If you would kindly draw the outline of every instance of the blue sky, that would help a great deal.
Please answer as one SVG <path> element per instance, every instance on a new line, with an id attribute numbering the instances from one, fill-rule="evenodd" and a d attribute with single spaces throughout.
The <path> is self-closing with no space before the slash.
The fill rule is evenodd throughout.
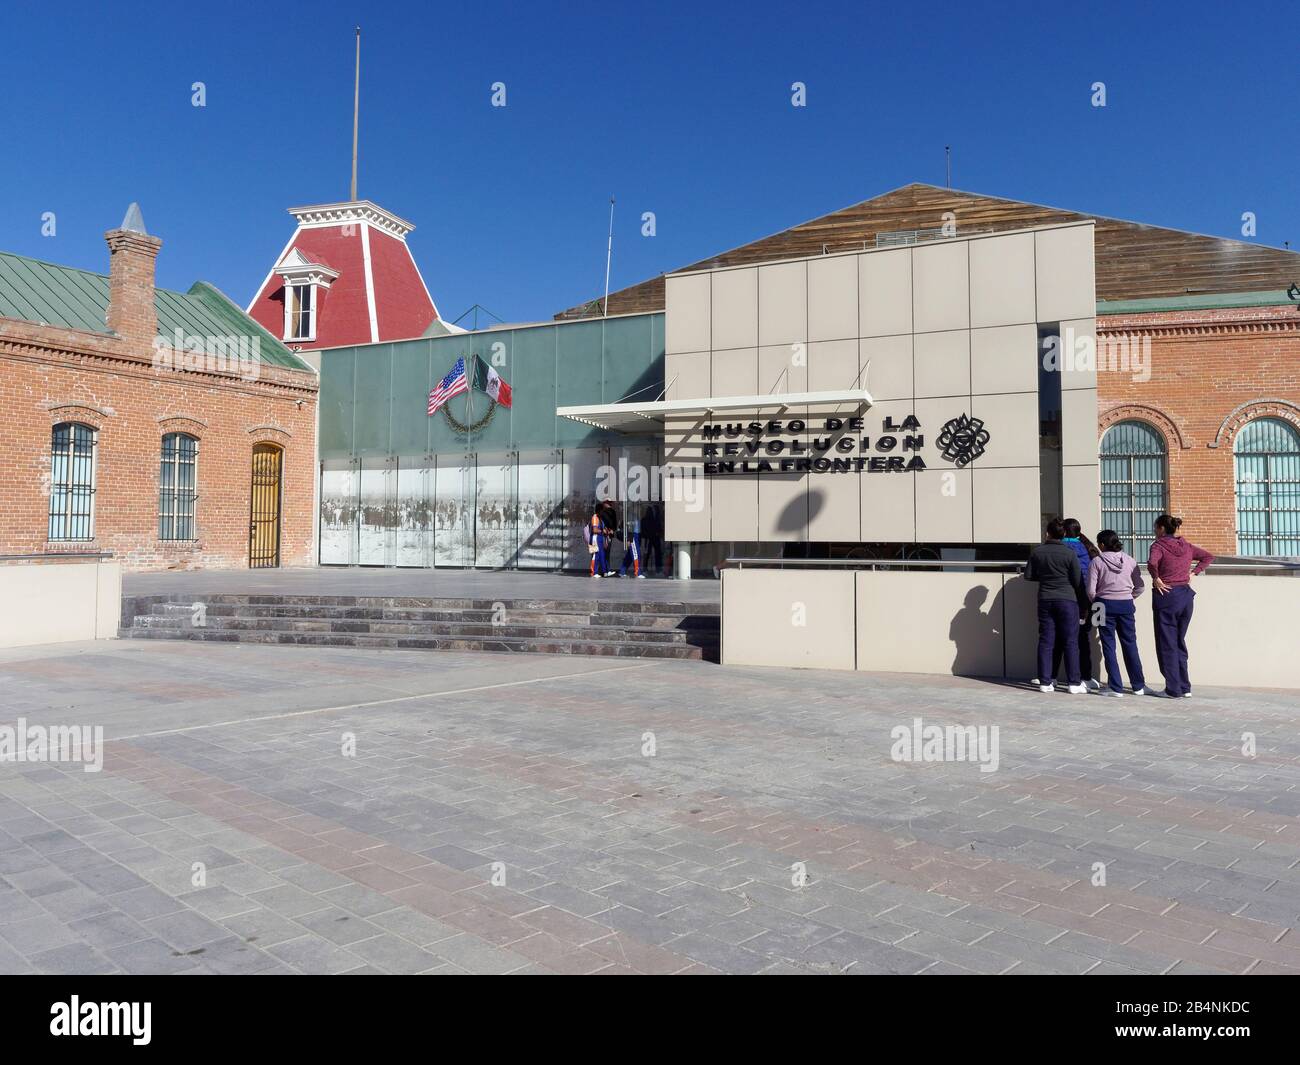
<path id="1" fill-rule="evenodd" d="M 182 289 L 201 277 L 246 304 L 293 229 L 288 206 L 348 198 L 354 24 L 363 25 L 360 193 L 416 223 L 410 243 L 442 314 L 452 319 L 476 301 L 511 321 L 542 319 L 602 291 L 609 195 L 617 197 L 612 288 L 616 289 L 913 181 L 944 183 L 944 144 L 954 146 L 954 187 L 1194 231 L 1240 238 L 1242 212 L 1256 212 L 1259 243 L 1300 247 L 1300 153 L 1294 136 L 1297 80 L 1294 5 L 1194 3 L 1147 5 L 781 3 L 580 3 L 447 5 L 317 2 L 304 6 L 20 3 L 8 9 L 0 114 L 7 150 L 0 176 L 0 249 L 100 271 L 108 266 L 102 235 L 138 199 L 150 230 L 164 238 L 159 283 Z M 490 107 L 490 86 L 506 83 L 507 107 Z M 206 83 L 207 107 L 190 106 L 194 81 Z M 794 81 L 807 85 L 807 107 L 790 106 Z M 1090 106 L 1095 81 L 1106 82 L 1107 107 Z M 56 213 L 57 236 L 41 236 L 41 215 Z M 656 214 L 657 236 L 640 235 L 644 211 Z"/>

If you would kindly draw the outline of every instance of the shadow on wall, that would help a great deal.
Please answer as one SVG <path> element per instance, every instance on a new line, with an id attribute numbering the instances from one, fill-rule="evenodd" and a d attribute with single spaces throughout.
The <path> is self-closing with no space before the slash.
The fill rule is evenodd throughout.
<path id="1" fill-rule="evenodd" d="M 983 609 L 990 595 L 990 584 L 977 584 L 966 591 L 962 608 L 951 618 L 948 637 L 956 648 L 950 671 L 953 675 L 1027 680 L 1036 675 L 1037 624 L 1036 619 L 1037 585 L 1019 576 L 991 576 L 989 583 L 997 582 L 997 590 L 987 610 Z M 1090 675 L 1097 679 L 1103 672 L 1099 640 L 1095 628 L 1088 631 L 1092 667 Z M 1059 662 L 1055 680 L 1066 681 L 1062 658 Z"/>
<path id="2" fill-rule="evenodd" d="M 793 499 L 783 508 L 778 518 L 777 531 L 786 534 L 795 534 L 796 539 L 807 540 L 807 532 L 816 516 L 826 506 L 826 492 L 822 489 L 812 489 L 804 496 Z M 777 479 L 796 482 L 803 478 L 805 474 L 774 474 Z"/>
<path id="3" fill-rule="evenodd" d="M 954 675 L 972 677 L 1001 676 L 1003 671 L 1004 607 L 1002 590 L 997 593 L 987 613 L 982 608 L 989 596 L 989 588 L 981 583 L 969 589 L 965 594 L 963 606 L 951 620 L 949 628 L 949 638 L 955 646 L 955 656 L 950 670 Z"/>

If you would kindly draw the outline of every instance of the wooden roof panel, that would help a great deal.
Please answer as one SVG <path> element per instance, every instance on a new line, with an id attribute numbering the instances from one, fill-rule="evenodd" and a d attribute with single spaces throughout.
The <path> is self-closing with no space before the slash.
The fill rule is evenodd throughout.
<path id="1" fill-rule="evenodd" d="M 876 234 L 941 227 L 945 211 L 955 213 L 959 235 L 1017 229 L 1093 218 L 1096 223 L 1096 295 L 1098 300 L 1133 300 L 1211 292 L 1224 293 L 1283 289 L 1300 280 L 1300 253 L 1254 244 L 922 184 L 911 184 L 682 268 L 698 270 L 771 261 L 848 250 L 855 246 L 876 247 Z M 609 294 L 608 314 L 642 313 L 664 309 L 663 275 Z M 598 298 L 555 315 L 558 319 L 600 316 L 602 301 Z"/>

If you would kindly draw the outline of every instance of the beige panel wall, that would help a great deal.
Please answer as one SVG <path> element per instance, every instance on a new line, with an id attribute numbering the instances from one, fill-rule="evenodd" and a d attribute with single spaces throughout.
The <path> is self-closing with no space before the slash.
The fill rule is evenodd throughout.
<path id="1" fill-rule="evenodd" d="M 808 390 L 813 391 L 841 390 L 860 387 L 861 373 L 859 354 L 859 341 L 855 339 L 811 342 L 808 351 Z"/>
<path id="2" fill-rule="evenodd" d="M 712 274 L 712 305 L 710 317 L 712 329 L 712 348 L 716 351 L 738 348 L 755 348 L 758 343 L 758 276 L 756 268 L 717 271 Z"/>
<path id="3" fill-rule="evenodd" d="M 897 423 L 914 412 L 920 420 L 927 474 L 880 471 L 772 475 L 769 483 L 756 485 L 756 514 L 743 510 L 707 524 L 714 539 L 755 522 L 760 539 L 1002 541 L 1013 528 L 1032 543 L 1040 538 L 1038 495 L 1023 472 L 992 475 L 992 469 L 1038 469 L 1038 324 L 1046 313 L 1076 315 L 1062 320 L 1063 339 L 1072 344 L 1092 337 L 1092 227 L 1073 225 L 1058 239 L 1048 230 L 951 240 L 905 248 L 841 254 L 668 278 L 668 398 L 833 390 L 863 385 L 875 399 L 862 432 L 873 445 L 852 455 L 877 462 L 885 452 L 875 447 L 888 415 Z M 1100 509 L 1096 498 L 1086 502 L 1079 494 L 1096 479 L 1095 374 L 1090 367 L 1072 369 L 1064 376 L 1067 498 L 1081 519 Z M 944 423 L 962 413 L 983 420 L 990 435 L 986 452 L 963 471 L 941 457 L 938 441 Z M 700 521 L 677 527 L 670 506 L 668 536 L 675 539 L 699 536 Z M 750 496 L 739 488 L 726 488 L 717 498 L 727 504 Z M 1067 275 L 1044 284 L 1044 262 Z M 791 524 L 806 505 L 808 526 L 800 531 Z M 731 420 L 752 421 L 756 412 L 730 412 Z M 816 416 L 809 416 L 809 436 L 820 431 Z M 745 474 L 722 474 L 710 480 L 740 480 Z M 969 475 L 976 469 L 990 472 L 981 483 Z M 890 480 L 915 481 L 909 486 L 881 483 Z"/>
<path id="4" fill-rule="evenodd" d="M 711 345 L 711 279 L 709 274 L 667 276 L 665 294 L 666 319 L 665 324 L 665 351 L 667 356 L 682 352 L 708 351 Z"/>
<path id="5" fill-rule="evenodd" d="M 862 373 L 862 384 L 877 403 L 890 400 L 909 399 L 914 395 L 913 338 L 911 334 L 862 339 L 859 344 L 859 355 Z"/>
<path id="6" fill-rule="evenodd" d="M 974 329 L 970 333 L 971 389 L 973 394 L 1029 392 L 1037 394 L 1038 384 L 1037 364 L 1038 342 L 1036 324 Z"/>
<path id="7" fill-rule="evenodd" d="M 746 396 L 760 392 L 758 354 L 756 347 L 731 350 L 716 350 L 712 353 L 711 396 Z"/>
<path id="8" fill-rule="evenodd" d="M 1026 682 L 1036 675 L 1037 585 L 1010 574 L 750 569 L 723 571 L 723 663 L 866 670 L 994 677 Z M 1300 688 L 1300 661 L 1289 624 L 1298 593 L 1295 578 L 1237 576 L 1211 573 L 1195 581 L 1195 610 L 1188 637 L 1192 686 Z M 1150 593 L 1138 599 L 1136 628 L 1149 690 L 1164 687 L 1154 650 Z M 1099 648 L 1095 656 L 1097 677 L 1105 679 Z"/>
<path id="9" fill-rule="evenodd" d="M 1018 544 L 1038 542 L 1041 538 L 1037 513 L 1031 513 L 1029 508 L 1013 505 L 1014 501 L 1040 498 L 1040 474 L 1037 468 L 1021 467 L 985 468 L 977 465 L 972 470 L 973 518 L 973 538 L 974 542 Z"/>
<path id="10" fill-rule="evenodd" d="M 1001 575 L 877 571 L 856 573 L 857 669 L 888 672 L 946 673 L 965 676 L 1002 676 L 1003 667 L 999 596 L 1002 584 Z"/>
<path id="11" fill-rule="evenodd" d="M 114 562 L 69 562 L 32 565 L 0 565 L 0 647 L 14 647 L 116 637 L 121 611 L 121 565 Z"/>
<path id="12" fill-rule="evenodd" d="M 831 474 L 810 474 L 766 473 L 758 475 L 759 495 L 758 539 L 764 541 L 802 541 L 807 539 L 809 483 L 813 480 L 821 480 Z"/>
<path id="13" fill-rule="evenodd" d="M 759 540 L 759 490 L 757 477 L 719 477 L 709 479 L 712 487 L 711 498 L 712 526 L 710 539 L 717 541 L 753 542 Z"/>
<path id="14" fill-rule="evenodd" d="M 916 398 L 954 396 L 969 397 L 971 390 L 970 355 L 970 332 L 965 329 L 918 334 L 913 339 L 914 393 Z"/>
<path id="15" fill-rule="evenodd" d="M 781 665 L 848 670 L 855 668 L 854 619 L 854 577 L 850 572 L 761 569 L 746 570 L 726 569 L 722 576 L 723 628 L 721 658 L 723 665 Z"/>
<path id="16" fill-rule="evenodd" d="M 879 337 L 913 333 L 912 252 L 909 248 L 858 255 L 859 291 L 859 337 Z"/>
<path id="17" fill-rule="evenodd" d="M 973 328 L 1036 323 L 1034 256 L 1034 233 L 1021 233 L 1007 236 L 973 240 L 969 245 L 970 285 L 970 323 Z"/>
<path id="18" fill-rule="evenodd" d="M 859 310 L 858 306 L 859 290 L 858 268 L 859 256 L 831 256 L 808 261 L 808 340 L 813 341 L 856 340 L 858 336 Z"/>
<path id="19" fill-rule="evenodd" d="M 806 343 L 808 339 L 807 294 L 807 264 L 804 260 L 758 267 L 759 317 L 759 345 Z"/>
<path id="20" fill-rule="evenodd" d="M 1099 465 L 1064 466 L 1063 471 L 1063 516 L 1077 518 L 1085 530 L 1100 530 L 1101 516 Z"/>
<path id="21" fill-rule="evenodd" d="M 963 240 L 914 247 L 912 261 L 913 291 L 913 331 L 919 333 L 969 328 L 969 286 L 968 243 Z"/>
<path id="22" fill-rule="evenodd" d="M 862 476 L 860 483 L 861 513 L 861 540 L 865 542 L 910 543 L 916 539 L 915 500 L 917 481 L 916 476 L 882 474 Z"/>
<path id="23" fill-rule="evenodd" d="M 708 351 L 700 352 L 665 354 L 665 372 L 666 398 L 670 400 L 708 397 L 711 389 L 711 358 Z"/>
<path id="24" fill-rule="evenodd" d="M 1086 318 L 1095 315 L 1095 256 L 1092 223 L 1046 229 L 1035 232 L 1036 302 L 1038 323 Z"/>

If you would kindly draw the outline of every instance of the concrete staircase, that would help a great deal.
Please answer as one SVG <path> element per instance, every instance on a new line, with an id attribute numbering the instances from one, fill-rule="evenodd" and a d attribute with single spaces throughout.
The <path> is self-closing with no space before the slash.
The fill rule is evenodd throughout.
<path id="1" fill-rule="evenodd" d="M 637 602 L 535 599 L 488 600 L 421 597 L 370 597 L 230 594 L 187 596 L 173 594 L 124 597 L 119 635 L 124 638 L 168 639 L 430 650 L 555 653 L 603 656 L 718 660 L 720 621 L 719 605 L 667 601 Z"/>

